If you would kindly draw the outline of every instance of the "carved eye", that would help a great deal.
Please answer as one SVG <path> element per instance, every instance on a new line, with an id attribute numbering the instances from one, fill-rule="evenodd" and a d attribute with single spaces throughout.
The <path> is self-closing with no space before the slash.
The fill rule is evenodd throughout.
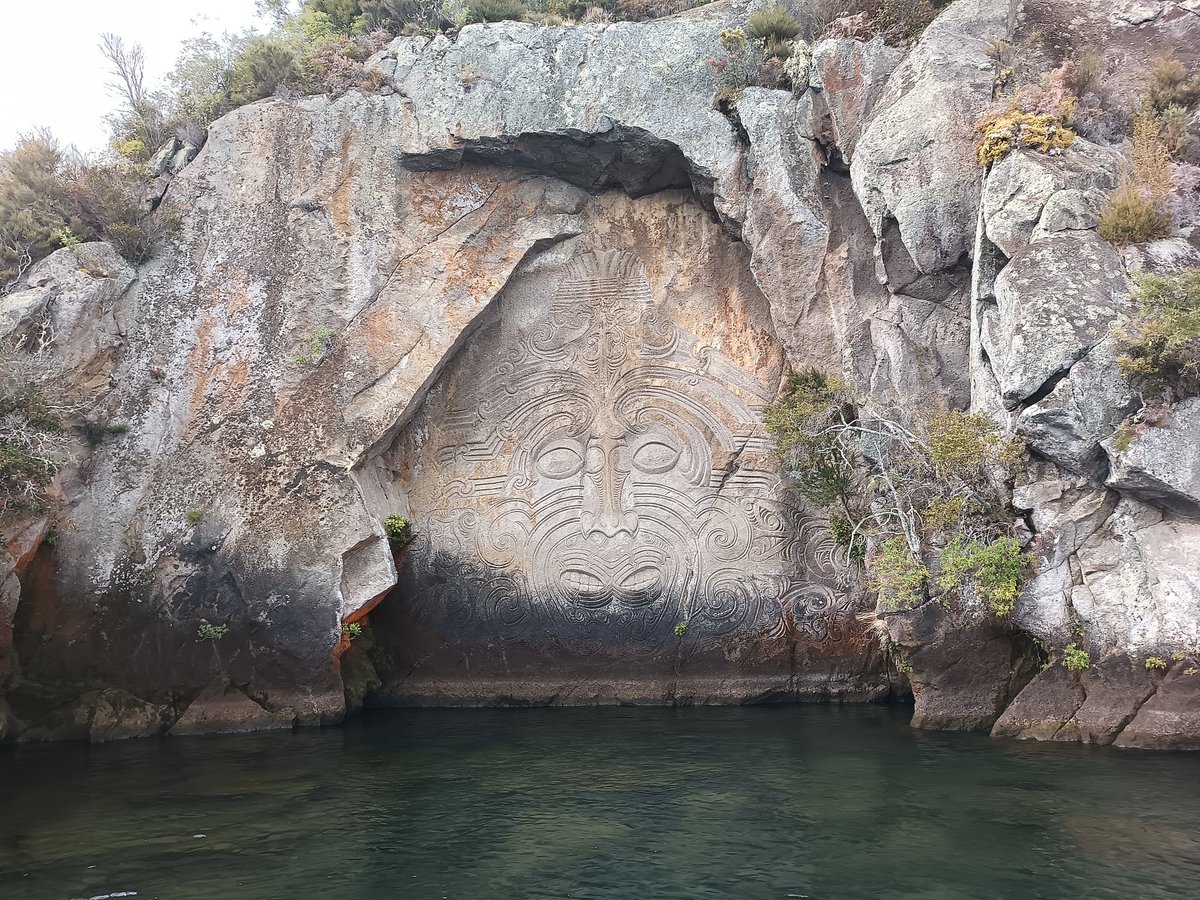
<path id="1" fill-rule="evenodd" d="M 569 445 L 558 445 L 545 448 L 537 457 L 536 465 L 539 472 L 548 478 L 557 479 L 562 479 L 570 477 L 578 473 L 583 466 L 583 458 L 578 449 Z"/>
<path id="2" fill-rule="evenodd" d="M 652 566 L 644 566 L 627 575 L 622 581 L 621 588 L 629 592 L 646 593 L 657 587 L 660 580 L 659 570 Z"/>
<path id="3" fill-rule="evenodd" d="M 633 462 L 637 469 L 648 474 L 656 474 L 668 471 L 674 467 L 679 460 L 680 452 L 677 448 L 659 440 L 651 440 L 642 444 L 634 453 Z"/>
<path id="4" fill-rule="evenodd" d="M 581 569 L 567 569 L 562 572 L 561 581 L 566 588 L 580 594 L 597 594 L 603 591 L 605 586 L 599 577 L 592 573 Z"/>

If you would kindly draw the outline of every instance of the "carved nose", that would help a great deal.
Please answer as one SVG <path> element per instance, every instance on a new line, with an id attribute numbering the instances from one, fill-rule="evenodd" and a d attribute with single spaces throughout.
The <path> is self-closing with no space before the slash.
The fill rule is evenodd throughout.
<path id="1" fill-rule="evenodd" d="M 628 505 L 624 496 L 627 488 L 628 468 L 624 442 L 618 438 L 602 437 L 593 439 L 589 444 L 584 472 L 583 506 L 580 517 L 580 528 L 585 537 L 611 539 L 623 534 L 632 537 L 638 528 L 638 517 Z"/>
<path id="2" fill-rule="evenodd" d="M 614 510 L 603 510 L 601 514 L 588 521 L 588 517 L 584 517 L 583 526 L 584 532 L 586 537 L 599 536 L 611 539 L 623 534 L 629 537 L 633 536 L 637 528 L 637 517 L 632 513 L 620 513 Z"/>

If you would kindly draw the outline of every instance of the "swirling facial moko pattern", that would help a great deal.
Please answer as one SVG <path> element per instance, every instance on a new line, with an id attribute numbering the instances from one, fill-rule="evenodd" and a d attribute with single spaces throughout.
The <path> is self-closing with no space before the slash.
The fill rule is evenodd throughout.
<path id="1" fill-rule="evenodd" d="M 689 636 L 798 632 L 815 641 L 837 638 L 852 609 L 839 587 L 837 551 L 826 530 L 789 501 L 773 466 L 762 418 L 775 389 L 677 325 L 652 294 L 640 259 L 627 251 L 579 253 L 566 267 L 546 315 L 497 350 L 485 377 L 472 379 L 469 390 L 450 391 L 417 425 L 426 433 L 411 496 L 418 536 L 408 558 L 409 597 L 419 613 L 460 629 L 475 629 L 502 639 L 554 639 L 583 651 L 610 643 L 632 644 L 653 652 L 686 621 Z"/>

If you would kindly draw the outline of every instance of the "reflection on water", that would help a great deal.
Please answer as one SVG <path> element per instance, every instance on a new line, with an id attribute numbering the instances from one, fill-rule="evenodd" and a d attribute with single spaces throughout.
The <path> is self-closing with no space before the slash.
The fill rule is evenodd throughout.
<path id="1" fill-rule="evenodd" d="M 0 897 L 58 900 L 135 891 L 138 898 L 261 900 L 265 898 L 473 898 L 587 898 L 593 900 L 812 898 L 1147 898 L 1200 896 L 1200 757 L 992 741 L 982 736 L 911 732 L 905 710 L 871 707 L 804 707 L 443 711 L 382 712 L 338 730 L 130 742 L 90 748 L 70 745 L 0 748 Z"/>

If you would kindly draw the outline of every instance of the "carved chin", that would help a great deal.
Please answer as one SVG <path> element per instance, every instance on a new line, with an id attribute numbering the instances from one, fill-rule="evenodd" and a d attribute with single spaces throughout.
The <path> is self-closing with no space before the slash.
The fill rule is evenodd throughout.
<path id="1" fill-rule="evenodd" d="M 678 549 L 671 546 L 659 536 L 645 534 L 641 540 L 615 539 L 598 544 L 576 533 L 564 532 L 560 541 L 536 544 L 537 550 L 530 555 L 529 581 L 538 593 L 587 609 L 617 608 L 641 608 L 678 595 L 682 574 L 686 569 Z"/>

